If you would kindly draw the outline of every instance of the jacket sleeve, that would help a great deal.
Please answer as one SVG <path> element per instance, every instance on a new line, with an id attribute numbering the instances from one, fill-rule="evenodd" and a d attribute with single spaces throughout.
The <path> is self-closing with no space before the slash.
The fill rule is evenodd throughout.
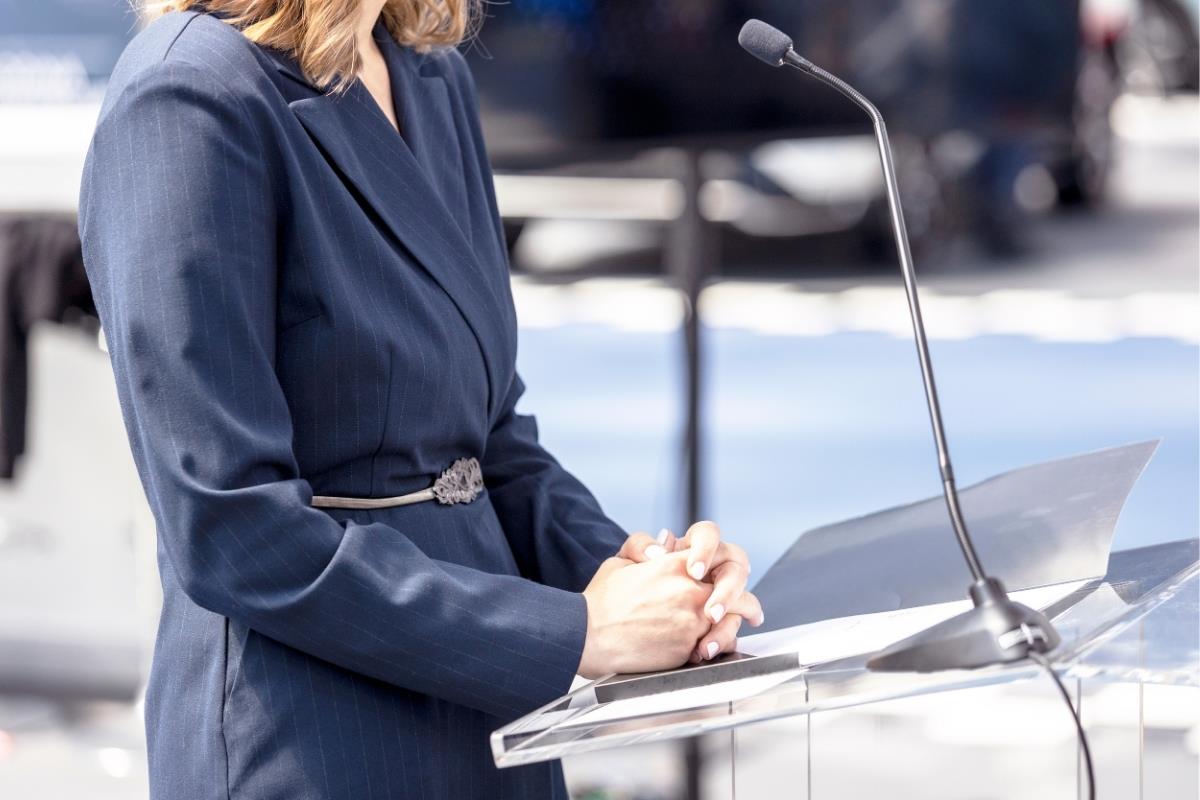
<path id="1" fill-rule="evenodd" d="M 535 417 L 516 413 L 515 406 L 525 387 L 519 375 L 515 375 L 499 420 L 490 433 L 484 454 L 482 469 L 489 496 L 524 575 L 540 582 L 571 591 L 582 591 L 602 561 L 616 554 L 626 538 L 625 531 L 605 515 L 590 491 L 539 444 Z"/>
<path id="2" fill-rule="evenodd" d="M 164 61 L 134 78 L 104 109 L 88 154 L 80 201 L 80 235 L 116 379 L 120 405 L 135 462 L 157 524 L 162 549 L 183 590 L 194 602 L 296 649 L 379 680 L 509 719 L 563 695 L 573 679 L 586 635 L 587 607 L 581 595 L 514 576 L 491 574 L 425 556 L 402 531 L 380 523 L 339 522 L 310 504 L 313 489 L 301 476 L 291 447 L 293 422 L 274 368 L 276 324 L 276 229 L 285 207 L 266 103 L 250 88 L 187 62 Z"/>

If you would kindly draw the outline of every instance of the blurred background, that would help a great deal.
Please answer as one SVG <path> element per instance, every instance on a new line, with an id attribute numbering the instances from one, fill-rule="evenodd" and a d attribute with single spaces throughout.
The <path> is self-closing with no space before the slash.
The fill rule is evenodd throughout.
<path id="1" fill-rule="evenodd" d="M 744 19 L 757 15 L 790 33 L 799 52 L 854 84 L 879 105 L 889 123 L 948 430 L 962 486 L 1029 462 L 1157 437 L 1163 443 L 1124 510 L 1115 549 L 1196 537 L 1200 531 L 1200 113 L 1195 0 L 513 0 L 486 5 L 487 20 L 468 46 L 512 255 L 526 411 L 538 415 L 543 440 L 627 529 L 655 531 L 707 516 L 747 549 L 759 575 L 806 529 L 939 493 L 940 487 L 871 130 L 858 110 L 826 87 L 756 63 L 735 44 Z M 147 794 L 139 699 L 158 609 L 153 526 L 132 465 L 74 231 L 79 174 L 108 73 L 138 26 L 126 0 L 0 0 L 0 707 L 0 798 L 141 798 Z M 842 798 L 900 796 L 895 784 L 941 773 L 952 783 L 916 797 L 1066 797 L 1075 784 L 1074 741 L 1050 686 L 1025 687 L 1021 713 L 1046 715 L 1048 732 L 1019 742 L 981 742 L 963 734 L 967 720 L 1012 707 L 1012 696 L 894 702 L 821 716 L 825 794 Z M 1197 797 L 1200 709 L 1195 687 L 1148 687 L 1143 714 L 1157 754 L 1140 776 L 1147 798 Z M 577 798 L 673 798 L 683 795 L 686 772 L 678 742 L 569 759 L 567 777 Z M 1098 758 L 1123 746 L 1136 724 L 1128 698 L 1115 691 L 1092 703 L 1088 726 Z M 777 761 L 804 732 L 776 724 L 749 730 L 739 752 Z M 742 797 L 791 796 L 797 789 L 784 774 L 747 772 Z M 699 767 L 705 797 L 726 797 L 737 783 L 718 758 Z M 1013 762 L 1046 794 L 1002 788 Z M 1139 796 L 1123 768 L 1100 796 Z M 728 736 L 693 746 L 692 755 L 728 746 Z M 862 770 L 864 748 L 878 768 Z"/>

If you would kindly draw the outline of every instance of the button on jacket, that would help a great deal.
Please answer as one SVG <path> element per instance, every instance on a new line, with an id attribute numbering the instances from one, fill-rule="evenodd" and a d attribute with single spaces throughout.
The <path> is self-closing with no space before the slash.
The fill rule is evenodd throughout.
<path id="1" fill-rule="evenodd" d="M 470 72 L 454 49 L 421 54 L 390 39 L 380 22 L 373 32 L 387 61 L 401 136 L 358 80 L 341 96 L 311 87 L 289 55 L 254 44 L 212 12 L 167 13 L 134 37 L 112 76 L 85 166 L 78 219 L 85 261 L 112 360 L 125 427 L 157 525 L 164 604 L 145 702 L 152 797 L 163 800 L 223 798 L 533 798 L 565 795 L 558 764 L 496 770 L 487 738 L 493 729 L 566 692 L 578 664 L 587 628 L 582 588 L 625 538 L 587 490 L 538 444 L 534 420 L 513 410 L 524 387 L 515 371 L 516 327 L 503 240 Z M 453 506 L 432 502 L 370 510 L 312 508 L 312 495 L 384 497 L 425 489 L 451 462 L 478 457 L 486 488 L 474 501 Z"/>

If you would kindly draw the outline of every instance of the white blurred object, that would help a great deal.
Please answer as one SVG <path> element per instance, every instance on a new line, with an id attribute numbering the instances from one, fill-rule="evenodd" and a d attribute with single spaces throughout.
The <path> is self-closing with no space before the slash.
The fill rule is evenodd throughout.
<path id="1" fill-rule="evenodd" d="M 1113 104 L 1112 123 L 1115 131 L 1123 140 L 1146 143 L 1179 145 L 1194 148 L 1200 133 L 1200 99 L 1195 95 L 1181 95 L 1166 98 L 1124 94 Z"/>
<path id="2" fill-rule="evenodd" d="M 1058 188 L 1048 168 L 1038 162 L 1024 167 L 1017 176 L 1014 187 L 1015 200 L 1023 210 L 1033 213 L 1045 213 L 1056 205 Z"/>
<path id="3" fill-rule="evenodd" d="M 498 207 L 505 218 L 668 221 L 678 217 L 684 200 L 679 182 L 671 179 L 497 174 L 494 178 Z"/>
<path id="4" fill-rule="evenodd" d="M 0 50 L 0 104 L 8 103 L 67 102 L 87 93 L 90 83 L 86 69 L 79 56 L 73 53 L 47 53 L 19 50 Z"/>
<path id="5" fill-rule="evenodd" d="M 142 683 L 160 598 L 154 562 L 153 525 L 128 447 L 108 356 L 88 336 L 51 322 L 34 325 L 29 340 L 30 384 L 27 447 L 12 481 L 0 483 L 0 515 L 7 535 L 0 541 L 0 690 L 33 692 L 61 698 L 133 698 Z"/>
<path id="6" fill-rule="evenodd" d="M 930 339 L 959 340 L 988 335 L 1018 335 L 1051 342 L 1107 342 L 1132 337 L 1158 337 L 1200 345 L 1200 297 L 1188 292 L 1140 292 L 1110 297 L 1077 296 L 1063 290 L 1026 288 L 952 294 L 923 287 L 921 295 Z M 807 290 L 790 282 L 725 280 L 708 287 L 699 302 L 705 323 L 710 328 L 740 330 L 771 336 L 819 336 L 842 332 L 882 333 L 900 338 L 911 337 L 911 323 L 906 312 L 903 290 L 897 286 L 866 286 L 830 291 Z M 661 332 L 675 329 L 683 311 L 675 291 L 660 279 L 593 278 L 550 287 L 521 276 L 514 276 L 512 286 L 521 326 L 527 328 L 545 328 L 569 324 L 598 324 L 624 331 Z"/>
<path id="7" fill-rule="evenodd" d="M 60 104 L 34 102 L 10 104 L 0 102 L 0 193 L 0 211 L 76 211 L 81 177 L 87 149 L 98 118 L 99 102 Z"/>
<path id="8" fill-rule="evenodd" d="M 873 136 L 846 136 L 842 137 L 819 137 L 775 141 L 756 148 L 751 157 L 751 164 L 798 200 L 816 205 L 868 202 L 881 194 L 883 187 L 878 151 Z"/>
<path id="9" fill-rule="evenodd" d="M 565 285 L 542 285 L 514 275 L 513 281 L 514 299 L 521 327 L 545 329 L 568 324 L 599 324 L 626 331 L 666 333 L 677 329 L 683 317 L 683 305 L 678 292 L 655 279 L 623 279 L 611 278 L 578 280 Z"/>
<path id="10" fill-rule="evenodd" d="M 589 220 L 557 219 L 540 219 L 528 222 L 513 248 L 512 257 L 514 262 L 533 272 L 547 274 L 574 270 L 595 260 L 628 257 L 639 252 L 658 249 L 662 237 L 656 228 L 637 222 L 599 219 Z"/>
<path id="11" fill-rule="evenodd" d="M 132 770 L 133 759 L 130 751 L 116 747 L 102 747 L 97 752 L 97 757 L 103 770 L 111 777 L 119 779 L 128 777 Z"/>

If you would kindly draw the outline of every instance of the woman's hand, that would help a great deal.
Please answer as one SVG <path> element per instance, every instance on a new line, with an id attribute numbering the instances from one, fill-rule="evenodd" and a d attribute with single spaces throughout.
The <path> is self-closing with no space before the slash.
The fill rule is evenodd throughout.
<path id="1" fill-rule="evenodd" d="M 645 533 L 634 533 L 628 537 L 617 556 L 635 562 L 654 560 L 668 553 L 686 552 L 687 573 L 697 581 L 706 580 L 714 585 L 705 610 L 714 625 L 719 625 L 727 613 L 747 612 L 741 615 L 754 626 L 761 625 L 764 619 L 761 607 L 751 593 L 745 591 L 750 570 L 748 556 L 738 545 L 722 541 L 719 528 L 712 521 L 701 521 L 692 525 L 682 539 L 678 539 L 670 532 L 663 529 L 656 540 Z"/>
<path id="2" fill-rule="evenodd" d="M 681 540 L 664 528 L 655 539 L 644 533 L 630 534 L 617 556 L 636 562 L 656 560 L 670 553 L 685 552 L 687 573 L 695 580 L 710 583 L 714 586 L 703 611 L 711 624 L 696 643 L 688 660 L 694 664 L 735 649 L 740 626 L 744 620 L 756 627 L 764 622 L 763 610 L 756 597 L 745 589 L 750 568 L 746 552 L 737 545 L 721 541 L 719 528 L 709 520 L 692 524 Z"/>
<path id="3" fill-rule="evenodd" d="M 698 642 L 710 629 L 711 621 L 704 613 L 714 586 L 693 579 L 687 572 L 686 553 L 664 554 L 639 564 L 616 556 L 603 562 L 583 592 L 588 612 L 587 635 L 578 673 L 590 679 L 615 672 L 641 672 L 672 668 L 684 664 L 695 650 Z"/>

